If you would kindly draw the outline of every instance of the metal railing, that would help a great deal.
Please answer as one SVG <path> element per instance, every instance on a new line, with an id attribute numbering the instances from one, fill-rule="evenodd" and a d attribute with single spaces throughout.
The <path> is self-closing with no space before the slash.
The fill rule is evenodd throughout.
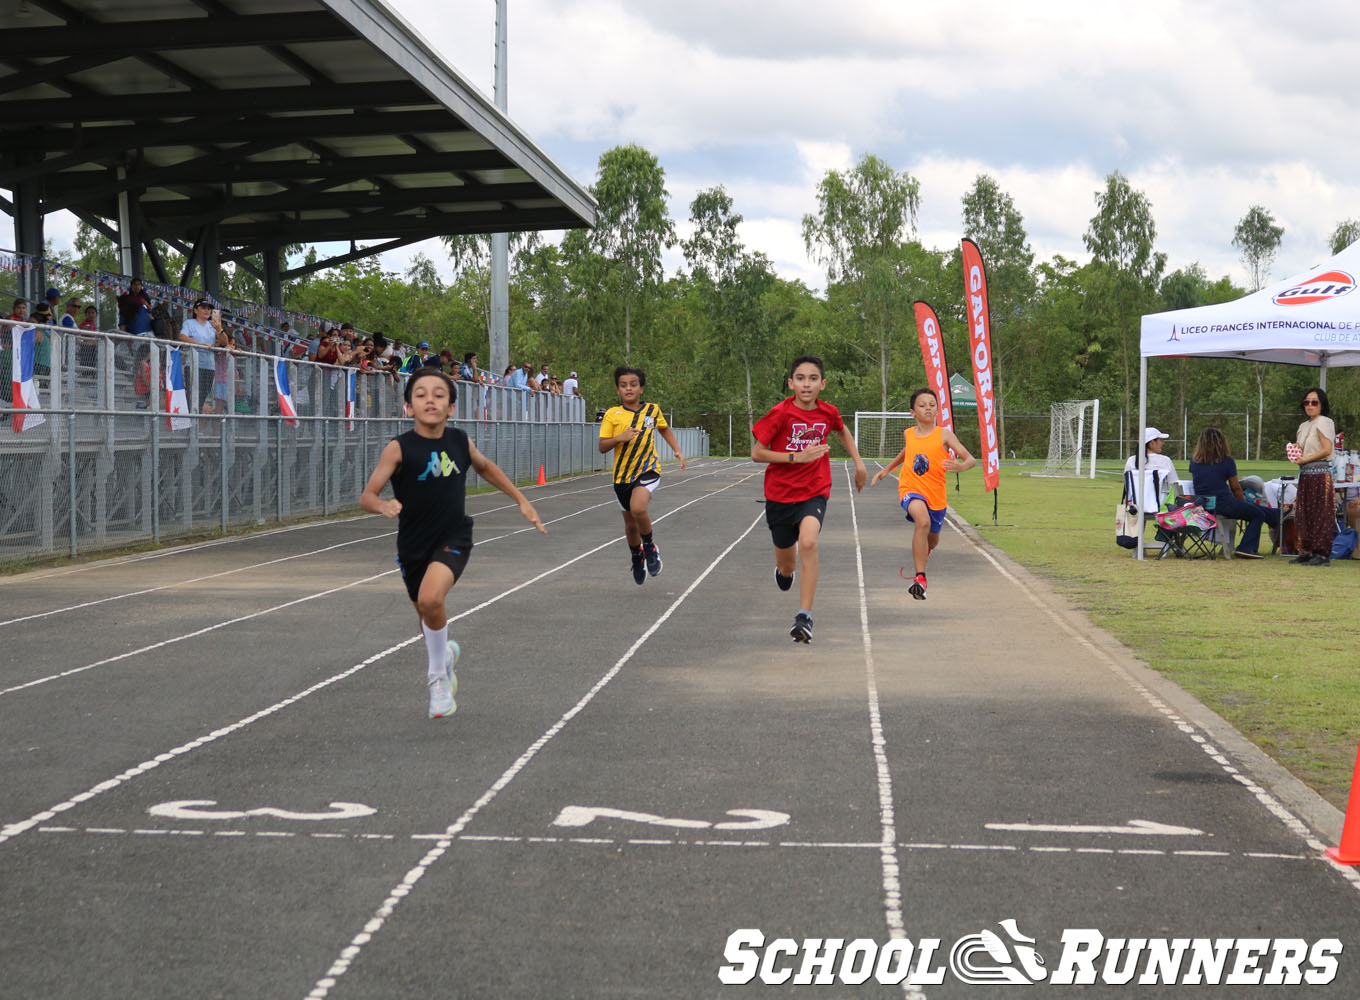
<path id="1" fill-rule="evenodd" d="M 283 360 L 296 412 L 304 416 L 394 417 L 403 415 L 404 377 L 374 370 L 365 371 L 244 351 L 199 347 L 137 335 L 80 330 L 0 319 L 0 400 L 8 401 L 11 379 L 10 330 L 32 327 L 43 335 L 35 383 L 44 409 L 164 410 L 162 372 L 170 349 L 178 349 L 191 412 L 211 411 L 266 416 L 279 413 L 273 365 Z M 585 422 L 587 406 L 582 398 L 481 383 L 457 382 L 454 419 L 461 421 L 486 420 L 550 422 Z M 346 408 L 352 391 L 353 408 Z"/>
<path id="2" fill-rule="evenodd" d="M 41 327 L 50 349 L 33 375 L 40 409 L 21 409 L 11 405 L 11 327 L 28 327 L 0 320 L 0 490 L 0 562 L 130 545 L 353 509 L 385 443 L 412 425 L 401 413 L 399 390 L 388 377 L 286 360 L 297 416 L 280 414 L 272 369 L 278 358 L 180 346 L 190 412 L 167 415 L 161 373 L 170 345 L 140 337 Z M 517 483 L 533 482 L 541 465 L 548 478 L 606 469 L 611 457 L 598 452 L 598 425 L 584 422 L 582 400 L 508 388 L 462 384 L 453 423 L 467 432 L 473 443 Z M 687 456 L 708 455 L 709 435 L 698 427 L 674 430 Z M 194 353 L 201 350 L 215 365 L 200 378 Z M 347 379 L 356 380 L 354 408 L 347 413 Z M 659 438 L 657 446 L 663 462 L 674 457 Z M 215 400 L 224 412 L 201 412 Z M 485 485 L 470 472 L 469 489 Z"/>

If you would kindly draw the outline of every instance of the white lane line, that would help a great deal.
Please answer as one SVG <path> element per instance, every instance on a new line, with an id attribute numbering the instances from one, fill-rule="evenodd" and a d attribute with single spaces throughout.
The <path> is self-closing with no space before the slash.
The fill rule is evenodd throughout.
<path id="1" fill-rule="evenodd" d="M 1075 642 L 1082 646 L 1202 749 L 1221 769 L 1239 783 L 1292 833 L 1318 854 L 1355 889 L 1360 890 L 1360 873 L 1353 867 L 1336 863 L 1324 854 L 1326 847 L 1303 822 L 1265 789 L 1238 769 L 1192 725 L 1183 719 L 1159 697 L 1134 677 L 1104 650 L 1094 644 L 1039 598 L 977 541 L 959 528 L 950 514 L 945 519 L 972 548 L 984 557 L 1003 577 L 1016 586 L 1024 596 Z"/>
<path id="2" fill-rule="evenodd" d="M 710 469 L 712 470 L 670 482 L 664 482 L 658 487 L 658 491 L 683 485 L 695 479 L 711 476 L 720 471 L 717 467 L 731 461 L 725 458 L 712 462 L 687 462 L 688 470 Z M 613 484 L 611 479 L 600 485 L 581 489 L 530 497 L 531 502 L 553 499 L 612 488 Z M 497 512 L 517 509 L 517 504 L 506 504 L 484 510 L 471 512 L 474 517 Z M 528 495 L 528 491 L 537 487 L 521 487 L 521 491 Z M 610 476 L 609 469 L 599 473 L 590 474 Z M 542 489 L 550 488 L 554 484 L 550 484 Z"/>
<path id="3" fill-rule="evenodd" d="M 295 605 L 331 595 L 339 591 L 400 572 L 393 569 L 339 587 L 309 595 L 246 615 L 231 619 L 95 662 L 54 674 L 48 675 L 0 690 L 0 697 L 74 675 L 209 633 L 213 631 L 289 608 Z M 553 524 L 612 503 L 611 499 L 544 522 L 545 526 Z M 477 544 L 484 546 L 499 540 L 537 529 L 530 525 L 489 538 Z M 662 517 L 653 519 L 659 521 Z"/>
<path id="4" fill-rule="evenodd" d="M 77 805 L 136 778 L 160 765 L 240 730 L 364 669 L 374 663 L 412 644 L 423 641 L 423 635 L 415 635 L 387 648 L 348 668 L 268 707 L 135 766 L 29 818 L 0 827 L 1 844 Z M 615 537 L 449 618 L 450 623 L 463 619 L 607 547 L 618 543 L 622 536 Z M 709 497 L 737 486 L 758 473 L 752 474 L 678 506 L 666 514 L 653 519 L 655 523 Z M 366 579 L 375 579 L 397 571 L 392 570 Z M 338 589 L 344 589 L 367 581 L 362 580 Z"/>
<path id="5" fill-rule="evenodd" d="M 359 671 L 398 650 L 417 641 L 423 641 L 422 636 L 414 636 L 373 656 L 300 692 L 227 726 L 222 727 L 139 764 L 27 819 L 0 826 L 0 843 L 7 841 L 67 810 L 143 775 L 165 763 L 233 733 L 275 713 Z"/>
<path id="6" fill-rule="evenodd" d="M 321 548 L 251 564 L 211 574 L 159 586 L 126 592 L 38 613 L 1 621 L 0 627 L 78 610 L 113 601 L 169 590 L 176 590 L 193 584 L 311 556 L 374 540 L 393 537 L 397 532 L 389 531 L 380 534 L 361 537 Z"/>
<path id="7" fill-rule="evenodd" d="M 158 648 L 200 636 L 209 632 L 290 607 L 290 606 L 329 595 L 346 588 L 342 587 L 302 597 L 293 601 L 273 606 L 251 614 L 221 622 L 197 631 L 188 633 L 86 665 L 38 678 L 0 690 L 0 697 L 84 672 L 88 670 L 152 651 Z M 616 501 L 612 498 L 543 522 L 545 526 L 560 522 L 601 507 L 613 505 Z M 483 546 L 502 539 L 537 530 L 531 524 L 527 526 L 493 536 L 476 544 Z M 712 495 L 712 492 L 681 505 L 673 510 L 653 518 L 654 522 L 658 522 L 700 500 Z M 391 537 L 396 532 L 388 532 L 381 535 L 369 536 L 364 539 L 354 540 L 316 551 L 322 552 L 363 541 L 379 538 Z M 381 576 L 391 575 L 398 572 L 395 568 L 346 586 L 353 586 L 376 579 Z M 721 492 L 750 478 L 753 473 L 732 484 L 714 492 Z M 285 557 L 258 565 L 269 565 L 274 562 L 281 562 L 304 555 Z M 691 479 L 706 478 L 706 474 L 692 477 L 683 481 L 687 483 Z M 240 570 L 230 570 L 213 576 L 226 575 Z M 611 544 L 623 536 L 616 536 L 606 545 Z M 152 590 L 172 589 L 169 587 L 159 587 Z M 149 593 L 153 591 L 149 590 L 138 593 Z M 597 551 L 602 545 L 591 551 Z M 183 586 L 177 583 L 174 587 Z M 31 617 L 43 617 L 39 615 Z M 15 619 L 21 621 L 27 619 Z M 191 583 L 196 581 L 185 581 Z"/>
<path id="8" fill-rule="evenodd" d="M 232 537 L 176 546 L 162 551 L 98 560 L 76 566 L 46 571 L 33 571 L 12 576 L 0 577 L 0 585 L 39 581 L 107 568 L 114 568 L 136 563 L 180 555 L 220 546 L 236 544 L 280 534 L 368 519 L 376 515 L 363 514 L 355 516 L 310 522 L 305 524 L 291 525 Z"/>
<path id="9" fill-rule="evenodd" d="M 348 540 L 321 548 L 246 565 L 215 573 L 178 581 L 155 587 L 140 589 L 50 610 L 6 620 L 0 620 L 1 627 L 88 608 L 112 601 L 145 595 L 167 590 L 174 590 L 198 583 L 328 552 L 345 547 L 371 541 L 390 538 L 396 535 L 395 530 Z M 613 484 L 606 484 L 601 486 L 537 498 L 542 500 L 605 489 Z M 507 509 L 516 509 L 514 504 L 474 512 L 474 517 Z M 712 473 L 690 477 L 672 485 L 677 486 Z M 606 505 L 606 501 L 575 512 L 579 513 Z M 497 539 L 493 538 L 479 543 L 484 545 Z M 535 529 L 521 529 L 512 534 Z"/>
<path id="10" fill-rule="evenodd" d="M 905 940 L 907 936 L 903 912 L 903 897 L 898 853 L 892 778 L 886 754 L 886 742 L 880 709 L 867 607 L 867 596 L 853 482 L 848 463 L 842 462 L 850 504 L 855 551 L 860 620 L 865 668 L 872 750 L 876 770 L 881 832 L 880 859 L 882 879 L 884 914 L 890 938 Z M 925 1000 L 926 994 L 908 979 L 902 983 L 903 994 L 910 1000 Z"/>
<path id="11" fill-rule="evenodd" d="M 0 576 L 0 586 L 16 583 L 29 583 L 107 568 L 114 568 L 145 561 L 171 557 L 227 545 L 232 545 L 280 534 L 373 519 L 378 516 L 364 513 L 348 517 L 328 518 L 303 524 L 289 525 L 226 538 L 181 545 L 170 543 L 173 547 L 161 551 L 93 561 L 76 566 L 46 571 L 35 571 L 9 576 Z M 609 488 L 613 483 L 607 482 L 601 486 L 540 496 L 535 499 L 550 499 Z M 473 516 L 514 508 L 514 504 L 481 511 L 470 511 Z M 598 472 L 580 474 L 580 478 L 608 475 L 608 469 Z M 22 618 L 0 622 L 1 626 L 28 619 Z M 726 458 L 715 461 L 713 465 L 721 465 L 732 460 Z M 671 485 L 680 485 L 700 476 L 693 476 Z M 527 494 L 538 487 L 528 486 L 520 488 Z M 89 606 L 85 604 L 62 610 L 69 610 Z M 477 496 L 468 498 L 475 502 Z M 700 468 L 709 468 L 706 463 Z M 713 475 L 712 471 L 702 475 Z M 139 591 L 146 594 L 152 591 Z"/>
<path id="12" fill-rule="evenodd" d="M 207 634 L 232 625 L 237 624 L 343 591 L 397 572 L 397 570 L 389 570 L 333 588 L 299 598 L 245 615 L 230 619 L 82 666 L 32 680 L 0 690 L 0 697 L 113 663 Z"/>
<path id="13" fill-rule="evenodd" d="M 55 826 L 38 826 L 35 832 L 46 834 L 152 835 L 207 836 L 228 838 L 297 836 L 320 840 L 403 843 L 408 842 L 452 840 L 459 843 L 622 846 L 664 846 L 702 848 L 716 847 L 877 852 L 882 848 L 881 842 L 809 841 L 579 837 L 461 834 L 451 838 L 447 832 L 407 834 L 329 832 L 300 833 L 277 831 L 213 830 L 177 829 L 172 830 Z M 1086 848 L 1054 845 L 964 844 L 925 842 L 898 842 L 897 849 L 908 851 L 950 851 L 1008 853 L 1091 854 L 1137 857 L 1177 858 L 1246 858 L 1255 860 L 1319 862 L 1315 855 L 1259 851 L 1230 852 L 1226 851 L 1166 850 L 1134 848 Z"/>
<path id="14" fill-rule="evenodd" d="M 411 892 L 429 870 L 449 849 L 454 841 L 477 814 L 499 794 L 570 721 L 580 714 L 617 675 L 636 653 L 676 611 L 725 558 L 764 518 L 763 512 L 713 560 L 571 709 L 567 711 L 546 731 L 446 830 L 444 835 L 392 890 L 361 930 L 342 951 L 323 977 L 317 981 L 307 997 L 312 1000 L 325 997 L 352 965 L 364 947 L 383 927 L 401 901 Z"/>

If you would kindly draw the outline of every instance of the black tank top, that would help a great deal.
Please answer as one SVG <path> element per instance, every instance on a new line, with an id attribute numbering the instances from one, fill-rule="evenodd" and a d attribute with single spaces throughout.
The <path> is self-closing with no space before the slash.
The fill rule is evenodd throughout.
<path id="1" fill-rule="evenodd" d="M 465 512 L 466 477 L 471 462 L 467 433 L 447 426 L 440 439 L 423 438 L 412 429 L 395 438 L 401 449 L 401 466 L 391 480 L 394 496 L 402 505 L 399 520 L 397 549 L 399 558 L 405 561 L 425 561 L 439 545 L 453 542 L 466 544 L 472 541 L 472 520 Z"/>

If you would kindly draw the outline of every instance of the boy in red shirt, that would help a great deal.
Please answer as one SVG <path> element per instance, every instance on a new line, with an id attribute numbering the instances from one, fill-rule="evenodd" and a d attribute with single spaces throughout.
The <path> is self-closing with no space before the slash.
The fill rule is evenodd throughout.
<path id="1" fill-rule="evenodd" d="M 797 561 L 801 563 L 800 606 L 790 633 L 795 642 L 811 643 L 813 627 L 812 610 L 818 576 L 818 540 L 832 483 L 827 439 L 835 432 L 855 463 L 855 488 L 861 491 L 868 475 L 851 433 L 845 426 L 836 407 L 817 398 L 825 386 L 824 366 L 820 358 L 805 354 L 793 360 L 787 384 L 794 394 L 774 407 L 753 426 L 752 461 L 768 463 L 764 481 L 767 523 L 771 531 L 775 557 L 775 582 L 781 591 L 791 589 Z"/>

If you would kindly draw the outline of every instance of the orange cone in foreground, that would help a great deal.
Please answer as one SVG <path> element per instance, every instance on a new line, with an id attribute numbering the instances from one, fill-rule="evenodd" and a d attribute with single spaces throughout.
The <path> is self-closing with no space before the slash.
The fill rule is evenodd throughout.
<path id="1" fill-rule="evenodd" d="M 543 464 L 540 464 L 536 485 L 543 486 L 541 485 L 546 485 L 545 469 Z"/>
<path id="2" fill-rule="evenodd" d="M 1342 834 L 1340 847 L 1328 847 L 1325 852 L 1329 858 L 1341 864 L 1360 865 L 1360 751 L 1358 751 Z"/>

